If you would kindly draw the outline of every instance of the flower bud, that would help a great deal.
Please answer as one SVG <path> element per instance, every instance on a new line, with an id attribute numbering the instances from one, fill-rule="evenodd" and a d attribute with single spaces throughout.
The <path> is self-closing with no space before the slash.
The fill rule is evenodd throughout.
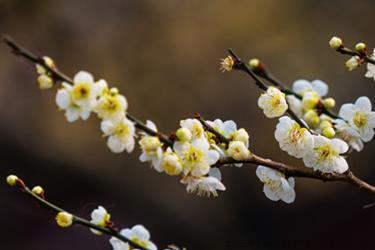
<path id="1" fill-rule="evenodd" d="M 261 63 L 259 59 L 254 58 L 250 60 L 249 63 L 250 68 L 254 70 L 254 69 L 258 69 L 260 67 Z"/>
<path id="2" fill-rule="evenodd" d="M 163 158 L 161 164 L 165 172 L 169 175 L 173 176 L 178 175 L 182 172 L 183 168 L 177 155 L 173 153 L 168 153 L 170 154 L 166 154 Z"/>
<path id="3" fill-rule="evenodd" d="M 6 180 L 7 180 L 7 183 L 11 186 L 15 186 L 17 183 L 18 177 L 14 175 L 9 175 Z"/>
<path id="4" fill-rule="evenodd" d="M 326 120 L 323 121 L 322 120 L 319 126 L 322 131 L 326 128 L 328 127 L 332 127 L 332 123 L 330 121 Z"/>
<path id="5" fill-rule="evenodd" d="M 305 93 L 303 97 L 302 102 L 303 107 L 305 110 L 309 110 L 315 108 L 315 106 L 319 103 L 320 99 L 320 98 L 315 92 L 309 91 Z"/>
<path id="6" fill-rule="evenodd" d="M 159 146 L 160 148 L 161 144 L 159 138 L 155 136 L 149 136 L 142 138 L 140 142 L 142 146 L 142 148 L 146 151 L 150 152 L 151 151 L 155 151 Z"/>
<path id="7" fill-rule="evenodd" d="M 337 49 L 341 47 L 343 43 L 341 39 L 338 37 L 334 37 L 336 36 L 332 37 L 330 41 L 329 42 L 330 47 L 334 49 Z"/>
<path id="8" fill-rule="evenodd" d="M 304 120 L 309 124 L 307 125 L 313 126 L 314 126 L 314 127 L 318 125 L 320 121 L 320 119 L 317 113 L 313 110 L 311 110 L 307 111 L 304 115 Z"/>
<path id="9" fill-rule="evenodd" d="M 249 140 L 249 135 L 247 131 L 243 128 L 241 128 L 237 130 L 233 135 L 233 140 L 236 141 L 240 141 L 244 143 L 246 147 L 247 146 L 248 148 Z"/>
<path id="10" fill-rule="evenodd" d="M 44 193 L 44 189 L 40 186 L 35 186 L 34 188 L 33 186 L 32 192 L 37 195 L 40 196 L 42 196 Z"/>
<path id="11" fill-rule="evenodd" d="M 242 141 L 233 141 L 229 143 L 229 146 L 227 152 L 228 156 L 229 156 L 238 161 L 247 159 L 250 155 L 250 151 L 248 149 Z"/>
<path id="12" fill-rule="evenodd" d="M 334 108 L 336 103 L 335 104 L 335 99 L 331 98 L 326 98 L 323 100 L 323 104 L 326 109 L 330 109 Z"/>
<path id="13" fill-rule="evenodd" d="M 73 223 L 74 216 L 71 214 L 67 212 L 59 212 L 55 218 L 57 223 L 60 227 L 68 227 L 72 225 Z"/>
<path id="14" fill-rule="evenodd" d="M 39 75 L 37 79 L 38 83 L 38 87 L 43 90 L 51 89 L 53 86 L 53 82 L 52 78 L 44 74 L 40 74 L 42 75 Z"/>
<path id="15" fill-rule="evenodd" d="M 51 68 L 56 68 L 56 66 L 53 60 L 51 60 L 53 59 L 47 56 L 44 56 L 43 59 L 46 65 L 50 67 Z"/>
<path id="16" fill-rule="evenodd" d="M 118 88 L 114 87 L 112 87 L 109 92 L 110 94 L 110 95 L 114 96 L 119 94 L 119 92 Z"/>
<path id="17" fill-rule="evenodd" d="M 355 50 L 360 53 L 364 53 L 365 52 L 367 47 L 366 48 L 366 44 L 362 43 L 357 43 L 355 47 Z"/>
<path id="18" fill-rule="evenodd" d="M 335 135 L 335 131 L 332 126 L 331 127 L 327 127 L 323 129 L 322 134 L 327 137 L 329 138 L 333 138 Z"/>
<path id="19" fill-rule="evenodd" d="M 351 71 L 355 69 L 359 66 L 360 58 L 358 56 L 355 56 L 351 57 L 348 61 L 347 60 L 345 64 L 349 71 Z"/>
<path id="20" fill-rule="evenodd" d="M 192 137 L 192 135 L 191 131 L 187 128 L 183 127 L 184 128 L 180 128 L 176 131 L 176 135 L 179 141 L 184 142 L 190 141 Z"/>

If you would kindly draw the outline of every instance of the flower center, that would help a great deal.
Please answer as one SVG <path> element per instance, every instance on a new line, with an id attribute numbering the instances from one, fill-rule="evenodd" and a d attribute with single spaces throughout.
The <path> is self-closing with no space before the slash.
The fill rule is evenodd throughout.
<path id="1" fill-rule="evenodd" d="M 126 136 L 128 135 L 130 131 L 129 132 L 129 127 L 125 124 L 118 124 L 115 130 L 115 134 L 120 137 Z"/>
<path id="2" fill-rule="evenodd" d="M 186 156 L 186 160 L 191 164 L 198 163 L 196 162 L 201 162 L 204 154 L 203 153 L 202 151 L 196 148 L 192 147 L 191 147 Z"/>
<path id="3" fill-rule="evenodd" d="M 279 189 L 279 188 L 281 185 L 281 181 L 272 180 L 271 178 L 267 177 L 265 177 L 264 182 L 271 190 L 275 190 Z"/>
<path id="4" fill-rule="evenodd" d="M 72 92 L 72 98 L 75 100 L 83 99 L 88 97 L 90 94 L 90 85 L 87 83 L 81 83 L 74 87 L 74 88 Z"/>
<path id="5" fill-rule="evenodd" d="M 354 124 L 359 128 L 361 128 L 365 126 L 367 124 L 368 120 L 368 116 L 367 114 L 363 112 L 358 111 L 356 112 L 355 113 L 353 119 Z"/>
<path id="6" fill-rule="evenodd" d="M 290 128 L 289 135 L 289 142 L 294 144 L 298 142 L 298 141 L 302 136 L 306 130 L 306 129 L 303 128 L 301 129 L 299 124 L 295 123 L 291 129 Z"/>
<path id="7" fill-rule="evenodd" d="M 332 148 L 330 144 L 325 144 L 323 145 L 318 147 L 314 150 L 318 153 L 318 160 L 321 161 L 325 161 L 330 159 L 339 155 L 339 153 L 335 150 Z"/>

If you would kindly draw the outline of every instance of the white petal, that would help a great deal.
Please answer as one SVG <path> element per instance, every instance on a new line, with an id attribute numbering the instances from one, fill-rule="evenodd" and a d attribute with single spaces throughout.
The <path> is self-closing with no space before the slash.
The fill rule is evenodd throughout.
<path id="1" fill-rule="evenodd" d="M 219 168 L 211 168 L 209 172 L 209 176 L 211 176 L 219 180 L 220 182 L 222 178 L 222 176 L 221 172 Z"/>
<path id="2" fill-rule="evenodd" d="M 106 135 L 110 135 L 113 131 L 114 127 L 114 123 L 113 125 L 112 121 L 108 120 L 103 120 L 100 125 L 101 131 Z"/>
<path id="3" fill-rule="evenodd" d="M 368 142 L 372 140 L 374 136 L 374 130 L 373 128 L 365 127 L 364 129 L 360 130 L 361 138 L 364 142 Z"/>
<path id="4" fill-rule="evenodd" d="M 320 80 L 315 80 L 311 82 L 311 84 L 313 88 L 319 95 L 321 97 L 325 96 L 328 92 L 328 85 L 322 81 Z"/>
<path id="5" fill-rule="evenodd" d="M 113 250 L 129 250 L 130 248 L 129 249 L 129 244 L 127 243 L 125 243 L 114 237 L 111 237 L 109 241 L 112 246 Z"/>
<path id="6" fill-rule="evenodd" d="M 208 157 L 208 164 L 211 165 L 215 164 L 219 159 L 220 155 L 219 154 L 216 150 L 209 150 L 207 155 Z"/>
<path id="7" fill-rule="evenodd" d="M 375 112 L 370 112 L 368 115 L 368 126 L 372 128 L 375 128 Z"/>
<path id="8" fill-rule="evenodd" d="M 363 97 L 360 97 L 356 100 L 355 105 L 357 107 L 362 111 L 365 111 L 370 112 L 372 108 L 371 102 L 369 98 L 365 96 L 361 96 Z"/>
<path id="9" fill-rule="evenodd" d="M 347 162 L 343 157 L 339 156 L 340 157 L 336 157 L 334 161 L 334 167 L 333 171 L 337 173 L 341 174 L 348 170 L 348 164 Z"/>
<path id="10" fill-rule="evenodd" d="M 110 148 L 113 153 L 120 153 L 124 151 L 125 150 L 125 146 L 118 138 L 114 136 L 110 136 L 107 141 L 107 144 L 109 148 Z"/>
<path id="11" fill-rule="evenodd" d="M 267 198 L 273 201 L 278 201 L 280 198 L 277 194 L 276 192 L 272 191 L 268 185 L 264 185 L 263 190 L 263 191 Z"/>
<path id="12" fill-rule="evenodd" d="M 342 154 L 348 151 L 349 148 L 347 143 L 344 141 L 340 139 L 335 138 L 331 140 L 331 143 L 334 148 L 339 151 L 340 154 Z"/>
<path id="13" fill-rule="evenodd" d="M 339 116 L 348 121 L 351 121 L 353 119 L 353 115 L 355 111 L 354 109 L 354 105 L 349 103 L 342 105 L 339 111 Z"/>
<path id="14" fill-rule="evenodd" d="M 296 80 L 293 84 L 293 89 L 296 93 L 301 94 L 312 87 L 309 81 L 301 79 L 302 80 Z"/>
<path id="15" fill-rule="evenodd" d="M 140 225 L 137 225 L 133 226 L 131 230 L 132 230 L 133 234 L 139 238 L 139 239 L 144 240 L 149 240 L 150 238 L 150 234 L 146 228 L 144 226 Z"/>
<path id="16" fill-rule="evenodd" d="M 74 83 L 82 83 L 80 82 L 87 83 L 93 83 L 94 81 L 94 80 L 93 76 L 89 73 L 85 71 L 79 71 L 74 77 Z"/>
<path id="17" fill-rule="evenodd" d="M 186 142 L 177 142 L 179 141 L 175 142 L 173 146 L 173 150 L 178 154 L 180 155 L 184 155 L 189 149 L 190 148 L 190 144 Z"/>
<path id="18" fill-rule="evenodd" d="M 76 121 L 79 117 L 79 111 L 74 109 L 67 109 L 65 113 L 65 117 L 67 118 L 68 122 L 72 122 Z"/>
<path id="19" fill-rule="evenodd" d="M 55 101 L 56 101 L 57 106 L 62 109 L 66 109 L 70 104 L 71 100 L 69 92 L 65 89 L 59 89 L 57 92 Z"/>

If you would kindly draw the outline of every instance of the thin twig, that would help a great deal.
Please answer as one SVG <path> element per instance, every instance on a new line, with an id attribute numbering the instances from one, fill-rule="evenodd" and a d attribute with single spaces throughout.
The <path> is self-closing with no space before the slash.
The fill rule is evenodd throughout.
<path id="1" fill-rule="evenodd" d="M 35 55 L 16 42 L 9 36 L 4 36 L 3 40 L 8 46 L 12 48 L 12 52 L 17 56 L 23 57 L 36 64 L 42 65 L 47 71 L 51 73 L 54 79 L 72 84 L 74 84 L 73 79 L 66 75 L 62 72 L 56 68 L 49 66 L 42 57 L 39 57 Z M 169 146 L 173 146 L 173 141 L 166 135 L 156 131 L 148 127 L 142 122 L 129 113 L 127 111 L 126 115 L 128 119 L 134 122 L 136 127 L 141 130 L 152 136 L 157 136 L 164 143 Z"/>
<path id="2" fill-rule="evenodd" d="M 233 57 L 234 61 L 235 61 L 234 68 L 245 72 L 255 80 L 255 84 L 263 91 L 267 91 L 268 87 L 257 75 L 254 71 L 249 68 L 233 51 L 232 49 L 228 49 L 229 54 Z M 288 106 L 287 112 L 300 126 L 305 128 L 309 130 L 311 132 L 315 134 L 317 133 L 312 130 L 311 130 L 304 120 L 300 119 Z"/>
<path id="3" fill-rule="evenodd" d="M 89 221 L 81 217 L 72 214 L 73 216 L 73 223 L 82 225 L 83 226 L 99 231 L 104 234 L 115 237 L 116 238 L 125 243 L 127 243 L 133 247 L 139 249 L 144 250 L 148 250 L 148 249 L 142 246 L 123 235 L 119 233 L 116 229 L 112 228 L 102 227 L 92 223 Z M 44 207 L 49 209 L 57 213 L 61 212 L 65 212 L 67 211 L 63 209 L 50 202 L 38 195 L 32 192 L 28 187 L 23 184 L 23 181 L 21 181 L 22 185 L 17 185 L 18 189 L 35 200 L 41 205 Z"/>
<path id="4" fill-rule="evenodd" d="M 352 50 L 348 48 L 342 46 L 335 50 L 338 52 L 345 55 L 356 56 L 360 57 L 360 58 L 366 62 L 370 63 L 375 65 L 375 60 L 370 57 L 366 54 L 364 53 L 360 53 Z"/>

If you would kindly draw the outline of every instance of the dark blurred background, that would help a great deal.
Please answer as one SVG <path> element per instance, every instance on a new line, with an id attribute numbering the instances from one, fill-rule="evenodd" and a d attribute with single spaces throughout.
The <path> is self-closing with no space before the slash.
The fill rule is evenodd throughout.
<path id="1" fill-rule="evenodd" d="M 276 120 L 267 120 L 256 105 L 259 92 L 248 77 L 240 72 L 222 73 L 218 71 L 218 60 L 226 56 L 226 49 L 230 47 L 244 58 L 260 57 L 276 76 L 290 84 L 297 79 L 321 79 L 330 84 L 330 94 L 336 98 L 338 104 L 354 101 L 358 96 L 365 95 L 374 100 L 375 84 L 372 80 L 364 78 L 365 67 L 349 73 L 344 66 L 346 57 L 337 54 L 327 46 L 332 35 L 340 35 L 351 48 L 356 42 L 363 41 L 372 49 L 375 45 L 374 21 L 373 13 L 375 4 L 374 0 L 352 1 L 272 1 L 268 0 L 246 1 L 210 1 L 146 0 L 88 1 L 0 0 L 0 34 L 8 33 L 33 51 L 53 57 L 61 69 L 71 75 L 82 69 L 90 71 L 98 78 L 104 78 L 113 86 L 117 86 L 128 99 L 130 112 L 144 120 L 150 119 L 156 122 L 161 131 L 170 132 L 178 127 L 179 120 L 200 112 L 207 118 L 234 119 L 239 126 L 249 130 L 251 137 L 251 149 L 261 155 L 289 163 L 302 165 L 302 161 L 294 160 L 280 150 L 273 136 Z M 99 129 L 99 121 L 93 117 L 88 121 L 69 124 L 55 106 L 53 92 L 38 91 L 33 66 L 9 53 L 9 49 L 3 44 L 0 48 L 0 180 L 12 173 L 24 178 L 30 186 L 38 184 L 44 186 L 48 198 L 68 210 L 87 217 L 98 204 L 109 209 L 119 228 L 141 223 L 149 229 L 156 244 L 161 247 L 173 242 L 191 249 L 374 249 L 375 208 L 361 209 L 364 205 L 375 201 L 373 196 L 346 184 L 300 179 L 296 181 L 297 200 L 291 205 L 266 199 L 252 166 L 224 169 L 224 182 L 228 190 L 215 199 L 201 198 L 187 194 L 177 178 L 159 174 L 137 160 L 140 152 L 137 148 L 133 154 L 114 154 L 109 151 Z M 32 200 L 6 185 L 4 181 L 1 185 L 0 229 L 1 249 L 59 250 L 68 249 L 111 249 L 106 237 L 98 237 L 78 226 L 63 230 L 54 224 L 54 214 L 39 208 Z M 370 182 L 375 183 L 374 143 L 370 142 L 360 154 L 354 152 L 348 160 L 353 171 Z"/>

